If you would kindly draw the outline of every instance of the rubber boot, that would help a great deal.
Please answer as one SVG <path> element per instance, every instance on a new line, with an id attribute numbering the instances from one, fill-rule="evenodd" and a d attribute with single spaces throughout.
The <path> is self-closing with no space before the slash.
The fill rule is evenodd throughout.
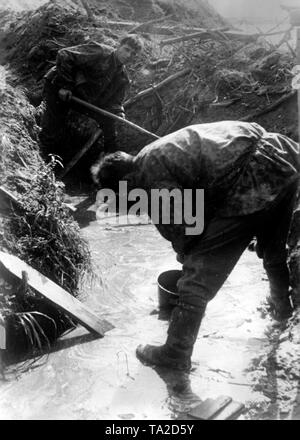
<path id="1" fill-rule="evenodd" d="M 279 321 L 287 319 L 291 316 L 293 312 L 293 308 L 291 303 L 289 291 L 289 274 L 287 266 L 283 265 L 279 267 L 266 270 L 269 279 L 270 287 L 270 296 L 266 299 L 270 307 L 270 311 L 273 318 Z"/>
<path id="2" fill-rule="evenodd" d="M 146 346 L 138 345 L 136 352 L 137 358 L 142 362 L 148 365 L 163 367 L 185 371 L 191 369 L 191 357 L 202 319 L 205 311 L 205 307 L 199 308 L 181 304 L 173 309 L 169 326 L 167 339 L 165 344 L 161 346 L 145 345 Z"/>

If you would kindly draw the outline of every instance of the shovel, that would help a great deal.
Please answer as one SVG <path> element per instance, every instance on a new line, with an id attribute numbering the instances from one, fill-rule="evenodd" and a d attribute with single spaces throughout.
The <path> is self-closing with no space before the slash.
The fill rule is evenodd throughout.
<path id="1" fill-rule="evenodd" d="M 137 125 L 114 114 L 110 112 L 93 105 L 83 100 L 73 96 L 70 101 L 80 105 L 94 112 L 113 119 L 117 121 L 133 128 L 141 133 L 146 134 L 154 139 L 159 139 L 160 137 L 151 132 L 148 131 Z M 83 147 L 80 151 L 78 151 L 74 157 L 70 161 L 66 166 L 62 173 L 59 176 L 59 178 L 63 178 L 74 166 L 80 159 L 91 147 L 96 141 L 102 133 L 102 129 L 98 129 L 91 137 Z"/>
<path id="2" fill-rule="evenodd" d="M 160 137 L 153 133 L 148 131 L 141 127 L 133 123 L 114 114 L 106 110 L 100 108 L 83 100 L 73 96 L 72 97 L 70 101 L 80 105 L 94 112 L 113 119 L 130 127 L 144 134 L 148 135 L 154 139 L 159 139 Z"/>

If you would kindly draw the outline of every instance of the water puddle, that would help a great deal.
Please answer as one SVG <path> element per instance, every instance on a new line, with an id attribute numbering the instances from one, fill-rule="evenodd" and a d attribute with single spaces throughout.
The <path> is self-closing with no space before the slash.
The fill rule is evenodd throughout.
<path id="1" fill-rule="evenodd" d="M 148 223 L 122 226 L 109 220 L 105 221 L 93 221 L 82 229 L 83 236 L 89 241 L 96 270 L 99 276 L 93 286 L 86 285 L 83 291 L 83 299 L 99 315 L 110 321 L 116 327 L 100 339 L 91 338 L 84 328 L 78 328 L 58 342 L 57 349 L 40 360 L 40 365 L 18 375 L 11 375 L 9 381 L 1 382 L 0 419 L 149 419 L 153 420 L 183 418 L 186 412 L 206 398 L 225 394 L 245 404 L 248 411 L 239 418 L 259 418 L 260 413 L 269 418 L 276 418 L 278 410 L 270 405 L 272 398 L 260 386 L 261 376 L 271 374 L 259 362 L 272 348 L 273 323 L 269 318 L 261 316 L 258 309 L 267 294 L 268 288 L 261 262 L 254 253 L 246 251 L 235 269 L 215 299 L 210 303 L 197 340 L 193 356 L 193 369 L 190 374 L 174 372 L 162 369 L 158 371 L 142 365 L 135 357 L 135 348 L 140 343 L 160 344 L 164 342 L 168 323 L 158 319 L 158 314 L 152 313 L 157 307 L 157 294 L 156 279 L 161 271 L 180 268 L 170 244 L 163 239 L 152 225 Z"/>

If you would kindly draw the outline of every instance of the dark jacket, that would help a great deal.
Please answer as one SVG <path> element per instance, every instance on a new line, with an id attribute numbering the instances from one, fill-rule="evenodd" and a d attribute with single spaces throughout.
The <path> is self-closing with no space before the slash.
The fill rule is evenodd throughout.
<path id="1" fill-rule="evenodd" d="M 46 75 L 45 79 L 51 82 L 57 89 L 64 88 L 72 91 L 74 95 L 90 103 L 108 110 L 120 115 L 124 114 L 123 102 L 130 82 L 124 66 L 117 61 L 114 52 L 114 48 L 92 41 L 88 43 L 59 50 L 57 54 L 56 65 Z"/>
<path id="2" fill-rule="evenodd" d="M 257 124 L 237 121 L 222 121 L 218 122 L 189 126 L 163 137 L 143 148 L 135 158 L 136 167 L 139 171 L 132 176 L 132 181 L 129 180 L 129 187 L 143 188 L 150 193 L 151 189 L 178 189 L 182 191 L 186 189 L 204 189 L 205 218 L 215 215 L 224 217 L 241 216 L 247 215 L 270 208 L 273 202 L 290 183 L 299 178 L 300 166 L 300 150 L 298 144 L 284 135 L 268 132 Z M 170 224 L 163 224 L 159 222 L 156 226 L 163 237 L 172 242 L 174 249 L 178 252 L 183 252 L 186 245 L 195 240 L 194 236 L 186 237 L 185 232 L 186 224 L 176 224 L 171 214 Z"/>

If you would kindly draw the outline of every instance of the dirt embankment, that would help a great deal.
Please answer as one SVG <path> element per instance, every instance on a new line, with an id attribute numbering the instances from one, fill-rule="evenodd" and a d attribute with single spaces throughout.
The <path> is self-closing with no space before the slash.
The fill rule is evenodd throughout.
<path id="1" fill-rule="evenodd" d="M 17 79 L 6 62 L 6 52 L 2 50 L 0 70 L 0 98 L 1 102 L 0 119 L 1 123 L 0 134 L 0 250 L 17 256 L 60 285 L 74 296 L 78 295 L 80 281 L 86 272 L 90 272 L 90 255 L 87 243 L 81 238 L 79 227 L 70 214 L 69 210 L 64 203 L 64 184 L 55 179 L 55 168 L 60 166 L 55 158 L 45 158 L 39 148 L 38 137 L 39 128 L 35 118 L 35 109 L 28 101 L 21 83 L 16 87 L 11 86 Z M 53 307 L 46 304 L 37 293 L 33 292 L 28 286 L 8 274 L 1 265 L 0 270 L 0 321 L 5 323 L 7 344 L 6 356 L 13 355 L 15 351 L 23 352 L 29 349 L 37 352 L 43 345 L 47 345 L 57 337 L 63 329 L 72 325 L 64 316 Z M 6 11 L 1 16 L 2 33 L 1 42 L 11 22 L 11 13 Z"/>

